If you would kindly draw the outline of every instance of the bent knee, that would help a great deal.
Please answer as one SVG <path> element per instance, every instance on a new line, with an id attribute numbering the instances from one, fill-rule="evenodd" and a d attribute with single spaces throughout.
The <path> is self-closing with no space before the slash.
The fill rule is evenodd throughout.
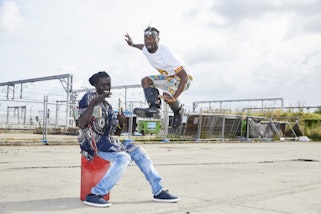
<path id="1" fill-rule="evenodd" d="M 128 165 L 131 161 L 131 159 L 130 155 L 126 154 L 128 153 L 122 152 L 122 154 L 121 152 L 115 160 L 115 162 L 119 163 L 123 163 Z"/>
<path id="2" fill-rule="evenodd" d="M 145 159 L 149 159 L 149 158 L 146 151 L 142 148 L 140 147 L 137 148 L 137 149 L 132 152 L 132 154 L 131 154 L 133 159 L 137 161 L 138 160 Z"/>
<path id="3" fill-rule="evenodd" d="M 147 76 L 141 79 L 141 83 L 144 88 L 149 86 L 153 84 L 152 80 L 148 77 Z"/>

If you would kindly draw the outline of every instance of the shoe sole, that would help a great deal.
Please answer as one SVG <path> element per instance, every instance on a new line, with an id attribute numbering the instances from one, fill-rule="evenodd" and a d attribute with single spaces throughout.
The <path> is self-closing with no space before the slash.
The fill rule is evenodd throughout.
<path id="1" fill-rule="evenodd" d="M 86 201 L 84 201 L 84 204 L 91 206 L 97 207 L 101 207 L 101 208 L 105 207 L 109 207 L 113 204 L 110 203 L 104 204 L 99 204 Z"/>
<path id="2" fill-rule="evenodd" d="M 157 119 L 161 118 L 161 114 L 157 113 L 148 113 L 146 110 L 142 109 L 136 108 L 135 107 L 134 112 L 138 117 L 145 118 L 152 118 Z"/>
<path id="3" fill-rule="evenodd" d="M 135 113 L 138 117 L 147 118 L 145 111 L 140 109 L 134 109 L 133 113 L 134 111 L 134 115 Z"/>
<path id="4" fill-rule="evenodd" d="M 153 200 L 157 202 L 172 203 L 178 202 L 180 199 L 181 198 L 173 199 L 158 199 L 154 198 Z"/>

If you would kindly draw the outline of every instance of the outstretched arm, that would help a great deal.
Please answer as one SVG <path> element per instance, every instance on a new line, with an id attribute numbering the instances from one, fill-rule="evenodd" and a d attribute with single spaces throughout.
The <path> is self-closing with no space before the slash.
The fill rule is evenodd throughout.
<path id="1" fill-rule="evenodd" d="M 139 49 L 142 50 L 144 46 L 144 44 L 134 44 L 131 37 L 130 37 L 128 33 L 126 34 L 125 35 L 125 41 L 126 41 L 128 45 Z"/>

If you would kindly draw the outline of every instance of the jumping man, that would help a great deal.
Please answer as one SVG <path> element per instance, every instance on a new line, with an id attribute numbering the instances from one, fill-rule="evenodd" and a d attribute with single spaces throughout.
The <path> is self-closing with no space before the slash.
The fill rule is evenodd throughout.
<path id="1" fill-rule="evenodd" d="M 150 108 L 135 108 L 134 112 L 137 116 L 145 118 L 153 117 L 154 118 L 161 118 L 161 99 L 163 99 L 170 107 L 174 114 L 172 125 L 173 128 L 177 128 L 181 124 L 182 118 L 182 106 L 178 99 L 182 92 L 188 88 L 192 79 L 192 77 L 187 73 L 185 63 L 177 58 L 173 52 L 168 47 L 163 44 L 160 44 L 159 31 L 154 27 L 148 26 L 144 32 L 144 44 L 134 44 L 129 34 L 125 34 L 125 39 L 128 45 L 142 50 L 150 64 L 161 74 L 157 75 L 145 76 L 141 81 L 145 97 Z M 159 95 L 159 89 L 163 90 L 163 95 Z"/>

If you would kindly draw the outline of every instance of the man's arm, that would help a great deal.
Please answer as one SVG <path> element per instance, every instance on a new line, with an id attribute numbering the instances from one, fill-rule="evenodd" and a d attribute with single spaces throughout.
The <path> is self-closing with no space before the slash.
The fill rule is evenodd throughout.
<path id="1" fill-rule="evenodd" d="M 93 102 L 91 102 L 83 114 L 82 113 L 78 120 L 78 127 L 82 129 L 86 128 L 90 122 L 91 120 L 94 107 L 95 106 Z"/>
<path id="2" fill-rule="evenodd" d="M 176 74 L 180 79 L 180 82 L 176 91 L 173 97 L 165 93 L 163 95 L 159 95 L 158 97 L 165 100 L 166 102 L 171 103 L 175 102 L 176 100 L 184 90 L 188 81 L 188 76 L 185 70 L 183 69 Z"/>
<path id="3" fill-rule="evenodd" d="M 137 48 L 141 50 L 143 49 L 144 45 L 145 44 L 134 44 L 131 38 L 128 33 L 125 35 L 125 40 L 129 46 Z"/>
<path id="4" fill-rule="evenodd" d="M 82 113 L 78 120 L 78 127 L 82 129 L 86 128 L 90 122 L 92 118 L 92 116 L 93 110 L 96 104 L 102 102 L 102 100 L 110 95 L 110 93 L 104 93 L 100 95 L 99 95 L 92 99 L 85 111 Z"/>
<path id="5" fill-rule="evenodd" d="M 185 70 L 183 69 L 177 73 L 177 75 L 180 79 L 180 84 L 179 84 L 177 89 L 173 97 L 176 99 L 177 99 L 184 90 L 188 81 L 188 76 Z"/>

